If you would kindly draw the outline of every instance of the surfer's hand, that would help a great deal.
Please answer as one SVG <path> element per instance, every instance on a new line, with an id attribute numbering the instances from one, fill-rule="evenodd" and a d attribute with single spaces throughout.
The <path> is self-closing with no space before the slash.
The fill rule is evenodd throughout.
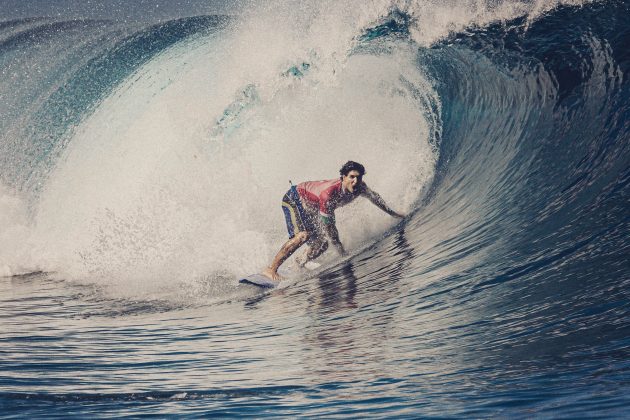
<path id="1" fill-rule="evenodd" d="M 338 247 L 338 251 L 340 255 L 340 256 L 344 257 L 348 255 L 348 254 L 344 248 L 340 243 Z"/>

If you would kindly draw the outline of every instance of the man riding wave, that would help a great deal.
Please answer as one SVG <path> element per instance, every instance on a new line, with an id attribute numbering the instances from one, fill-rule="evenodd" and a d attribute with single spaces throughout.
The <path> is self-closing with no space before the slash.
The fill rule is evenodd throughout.
<path id="1" fill-rule="evenodd" d="M 347 161 L 340 170 L 340 178 L 320 181 L 307 181 L 291 187 L 282 199 L 282 206 L 289 236 L 289 240 L 283 245 L 271 263 L 262 273 L 267 277 L 275 281 L 281 280 L 277 270 L 283 262 L 305 243 L 309 245 L 305 258 L 297 263 L 303 265 L 318 257 L 328 249 L 329 239 L 342 257 L 347 254 L 341 242 L 335 222 L 334 211 L 361 196 L 365 197 L 382 210 L 393 217 L 404 218 L 402 214 L 396 212 L 389 207 L 379 194 L 369 188 L 363 180 L 365 169 L 362 164 L 352 161 Z"/>

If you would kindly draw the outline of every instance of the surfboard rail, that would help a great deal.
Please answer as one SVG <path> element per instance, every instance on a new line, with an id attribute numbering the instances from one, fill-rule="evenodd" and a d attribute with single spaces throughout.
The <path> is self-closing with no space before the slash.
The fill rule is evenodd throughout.
<path id="1" fill-rule="evenodd" d="M 240 279 L 239 283 L 252 285 L 264 288 L 275 288 L 279 283 L 272 280 L 260 273 L 255 273 Z"/>

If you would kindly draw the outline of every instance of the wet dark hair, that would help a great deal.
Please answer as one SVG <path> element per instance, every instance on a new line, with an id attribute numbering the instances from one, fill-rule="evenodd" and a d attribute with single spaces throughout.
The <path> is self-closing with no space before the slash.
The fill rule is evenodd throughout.
<path id="1" fill-rule="evenodd" d="M 340 172 L 339 170 L 341 176 L 346 176 L 350 171 L 354 170 L 358 171 L 360 176 L 366 175 L 365 174 L 365 169 L 363 165 L 357 162 L 352 161 L 348 161 L 341 167 Z"/>

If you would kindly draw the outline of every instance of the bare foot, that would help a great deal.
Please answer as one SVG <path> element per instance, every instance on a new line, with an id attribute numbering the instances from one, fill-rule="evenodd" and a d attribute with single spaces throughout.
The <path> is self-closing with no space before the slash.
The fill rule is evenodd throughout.
<path id="1" fill-rule="evenodd" d="M 261 273 L 265 276 L 274 281 L 278 282 L 282 280 L 282 278 L 277 272 L 277 271 L 271 269 L 271 268 L 268 267 Z"/>
<path id="2" fill-rule="evenodd" d="M 303 268 L 308 261 L 307 256 L 306 254 L 304 254 L 296 256 L 295 261 L 297 265 L 301 268 Z"/>

